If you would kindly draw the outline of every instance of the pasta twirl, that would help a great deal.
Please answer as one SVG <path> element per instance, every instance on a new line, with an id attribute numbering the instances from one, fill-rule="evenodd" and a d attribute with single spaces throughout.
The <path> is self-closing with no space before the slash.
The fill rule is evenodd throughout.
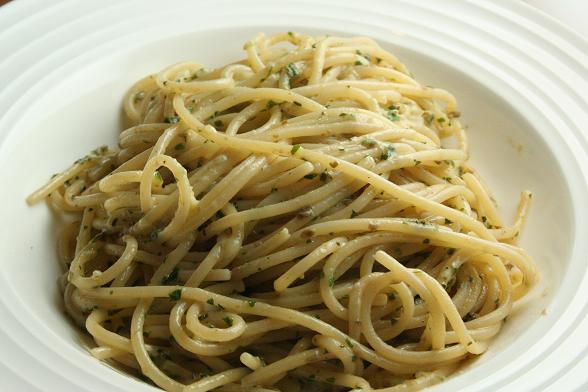
<path id="1" fill-rule="evenodd" d="M 65 272 L 61 280 L 67 313 L 95 339 L 91 354 L 170 391 L 272 391 L 417 390 L 441 381 L 469 357 L 483 353 L 499 331 L 514 302 L 526 294 L 538 275 L 532 258 L 516 244 L 533 195 L 523 191 L 513 225 L 504 224 L 486 184 L 468 162 L 467 142 L 454 97 L 445 90 L 420 85 L 395 57 L 367 38 L 311 37 L 291 32 L 269 36 L 259 34 L 246 43 L 244 60 L 213 69 L 190 62 L 176 64 L 136 82 L 123 100 L 130 127 L 121 132 L 118 149 L 98 148 L 55 177 L 26 200 L 31 204 L 47 199 L 53 208 L 74 216 L 59 240 L 58 253 Z"/>

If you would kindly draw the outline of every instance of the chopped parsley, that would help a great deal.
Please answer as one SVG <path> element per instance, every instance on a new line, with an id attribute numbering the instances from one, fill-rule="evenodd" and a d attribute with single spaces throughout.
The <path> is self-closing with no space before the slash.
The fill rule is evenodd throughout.
<path id="1" fill-rule="evenodd" d="M 223 319 L 224 322 L 230 327 L 232 326 L 234 322 L 233 318 L 229 316 L 225 316 Z"/>
<path id="2" fill-rule="evenodd" d="M 174 150 L 182 150 L 186 147 L 185 146 L 183 143 L 179 143 L 177 144 L 176 144 L 174 148 L 176 149 Z"/>
<path id="3" fill-rule="evenodd" d="M 172 271 L 161 279 L 161 284 L 166 285 L 171 284 L 176 282 L 178 277 L 179 269 L 178 267 L 174 267 Z"/>
<path id="4" fill-rule="evenodd" d="M 299 75 L 300 72 L 295 64 L 291 63 L 289 63 L 285 68 L 287 74 L 290 78 L 294 78 Z"/>
<path id="5" fill-rule="evenodd" d="M 427 126 L 430 126 L 435 118 L 435 117 L 432 113 L 428 112 L 423 112 L 422 117 L 424 121 Z"/>
<path id="6" fill-rule="evenodd" d="M 151 232 L 150 237 L 153 240 L 157 239 L 160 233 L 163 229 L 161 228 L 156 228 Z"/>
<path id="7" fill-rule="evenodd" d="M 251 306 L 252 308 L 255 307 L 256 303 L 256 300 L 248 300 L 247 302 L 250 308 Z"/>
<path id="8" fill-rule="evenodd" d="M 165 117 L 164 120 L 165 123 L 174 124 L 178 123 L 180 119 L 179 118 L 178 116 L 171 116 L 169 117 Z"/>
<path id="9" fill-rule="evenodd" d="M 169 293 L 169 296 L 170 300 L 175 301 L 179 300 L 181 297 L 182 293 L 182 289 L 177 289 Z"/>
<path id="10" fill-rule="evenodd" d="M 292 146 L 291 151 L 290 151 L 292 155 L 295 155 L 296 153 L 301 147 L 299 144 L 295 144 L 297 145 Z"/>
<path id="11" fill-rule="evenodd" d="M 387 117 L 392 121 L 397 121 L 401 119 L 401 118 L 399 115 L 399 109 L 398 107 L 393 105 L 393 106 L 390 107 L 387 113 Z"/>
<path id="12" fill-rule="evenodd" d="M 382 153 L 380 157 L 380 160 L 387 160 L 392 156 L 395 154 L 395 148 L 392 146 L 390 145 L 386 147 L 386 148 Z"/>
<path id="13" fill-rule="evenodd" d="M 375 141 L 371 139 L 364 139 L 361 141 L 361 145 L 365 147 L 372 147 L 376 145 L 376 141 Z"/>
<path id="14" fill-rule="evenodd" d="M 330 276 L 328 280 L 328 286 L 330 287 L 334 287 L 335 282 L 335 278 L 332 276 Z"/>

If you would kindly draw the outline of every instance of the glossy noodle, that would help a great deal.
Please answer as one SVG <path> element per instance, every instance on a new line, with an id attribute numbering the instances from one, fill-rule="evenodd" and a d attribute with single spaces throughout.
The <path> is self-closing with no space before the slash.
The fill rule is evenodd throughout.
<path id="1" fill-rule="evenodd" d="M 311 37 L 293 32 L 267 36 L 261 33 L 246 43 L 244 60 L 213 69 L 191 62 L 178 63 L 136 82 L 123 100 L 129 127 L 120 133 L 118 148 L 100 147 L 77 161 L 28 198 L 30 204 L 46 199 L 53 208 L 71 218 L 60 238 L 57 251 L 65 272 L 60 280 L 66 311 L 96 342 L 90 353 L 168 391 L 416 391 L 445 379 L 466 359 L 482 354 L 500 330 L 515 301 L 525 295 L 536 279 L 536 266 L 526 251 L 516 245 L 533 195 L 523 191 L 513 223 L 502 221 L 489 188 L 468 162 L 468 144 L 454 97 L 448 91 L 419 84 L 398 59 L 368 38 Z"/>

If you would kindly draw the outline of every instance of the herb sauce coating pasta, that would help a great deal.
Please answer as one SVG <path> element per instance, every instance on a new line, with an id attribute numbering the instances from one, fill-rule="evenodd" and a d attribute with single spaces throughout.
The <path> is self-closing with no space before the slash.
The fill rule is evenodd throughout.
<path id="1" fill-rule="evenodd" d="M 466 359 L 484 352 L 510 312 L 514 302 L 526 294 L 536 279 L 536 266 L 526 251 L 516 245 L 533 195 L 523 191 L 513 224 L 503 223 L 488 187 L 468 162 L 468 147 L 455 99 L 448 91 L 419 84 L 398 59 L 368 38 L 313 37 L 291 32 L 269 36 L 259 34 L 245 44 L 245 59 L 212 70 L 191 62 L 175 64 L 136 83 L 123 100 L 130 127 L 120 133 L 118 149 L 100 147 L 54 177 L 26 200 L 31 204 L 47 199 L 53 208 L 75 217 L 63 230 L 57 249 L 65 272 L 60 280 L 67 314 L 94 338 L 92 354 L 168 391 L 413 391 L 442 381 Z"/>

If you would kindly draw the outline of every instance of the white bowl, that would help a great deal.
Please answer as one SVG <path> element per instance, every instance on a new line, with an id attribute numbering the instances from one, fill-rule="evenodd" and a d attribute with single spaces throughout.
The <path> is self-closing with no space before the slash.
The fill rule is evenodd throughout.
<path id="1" fill-rule="evenodd" d="M 3 182 L 0 245 L 0 390 L 148 391 L 154 388 L 110 369 L 88 355 L 78 332 L 63 314 L 56 280 L 59 273 L 56 259 L 54 217 L 44 204 L 28 208 L 23 199 L 50 176 L 100 144 L 116 145 L 116 135 L 121 129 L 121 103 L 124 92 L 138 78 L 179 60 L 193 59 L 208 65 L 219 65 L 241 57 L 243 40 L 257 33 L 289 30 L 340 35 L 368 35 L 404 60 L 419 81 L 448 89 L 457 97 L 470 138 L 472 160 L 495 193 L 507 222 L 513 215 L 520 190 L 531 189 L 536 197 L 521 241 L 540 265 L 541 280 L 528 299 L 519 304 L 488 352 L 432 391 L 548 390 L 559 379 L 558 390 L 585 389 L 588 378 L 580 362 L 588 349 L 586 309 L 588 305 L 588 218 L 588 140 L 582 131 L 588 122 L 588 44 L 543 15 L 514 2 L 497 5 L 482 1 L 458 2 L 387 2 L 372 0 L 345 3 L 323 0 L 318 2 L 302 1 L 131 2 L 56 2 L 46 6 L 24 1 L 0 9 L 0 45 L 8 55 L 0 61 L 0 177 Z"/>

